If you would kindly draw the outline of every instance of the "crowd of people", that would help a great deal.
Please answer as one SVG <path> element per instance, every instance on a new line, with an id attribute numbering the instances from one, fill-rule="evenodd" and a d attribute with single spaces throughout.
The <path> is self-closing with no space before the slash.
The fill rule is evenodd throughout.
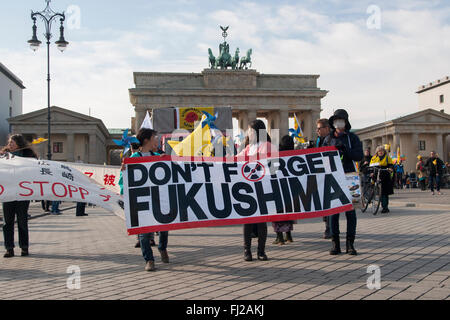
<path id="1" fill-rule="evenodd" d="M 363 150 L 362 144 L 357 135 L 352 132 L 348 114 L 344 109 L 339 109 L 328 119 L 321 119 L 316 122 L 317 140 L 306 144 L 295 143 L 293 137 L 288 135 L 281 138 L 279 146 L 274 145 L 263 121 L 255 120 L 249 124 L 244 148 L 236 155 L 241 156 L 254 156 L 301 148 L 314 148 L 326 146 L 335 146 L 339 151 L 343 167 L 345 173 L 354 173 L 360 171 L 362 182 L 370 181 L 373 177 L 369 169 L 373 164 L 385 169 L 381 176 L 382 193 L 381 197 L 382 213 L 389 213 L 389 196 L 393 194 L 395 186 L 404 186 L 409 176 L 404 170 L 401 160 L 395 165 L 384 146 L 377 146 L 374 156 L 370 155 L 370 150 Z M 29 247 L 28 226 L 28 213 L 29 201 L 12 201 L 3 204 L 4 223 L 3 227 L 4 241 L 6 252 L 4 258 L 14 257 L 14 220 L 17 215 L 19 233 L 19 245 L 22 250 L 22 256 L 27 256 Z M 420 155 L 416 167 L 417 178 L 422 190 L 425 190 L 427 180 L 432 193 L 441 194 L 440 187 L 443 174 L 447 167 L 435 152 L 431 152 L 430 157 L 425 163 Z M 243 225 L 244 261 L 253 261 L 251 248 L 252 238 L 257 238 L 257 260 L 267 261 L 268 257 L 265 250 L 268 233 L 267 223 L 258 223 Z M 159 140 L 156 130 L 141 128 L 136 137 L 139 143 L 131 146 L 130 157 L 160 156 L 164 153 L 159 147 Z M 340 238 L 339 213 L 323 218 L 325 226 L 323 239 L 331 239 L 330 255 L 337 255 L 341 253 Z M 151 247 L 156 245 L 154 239 L 154 233 L 139 234 L 135 247 L 140 248 L 145 262 L 145 271 L 152 271 L 156 270 L 154 254 Z M 37 158 L 36 154 L 21 135 L 12 135 L 9 139 L 8 144 L 0 153 L 8 152 L 20 157 L 30 157 Z M 345 253 L 356 256 L 355 244 L 357 221 L 356 210 L 345 211 L 346 223 L 346 242 Z M 272 244 L 283 245 L 293 242 L 292 233 L 295 221 L 272 222 L 273 231 L 277 237 Z M 162 231 L 157 233 L 159 237 L 158 248 L 163 263 L 169 263 L 168 246 L 168 231 Z M 47 211 L 52 204 L 54 214 L 59 214 L 59 202 L 42 201 L 42 208 Z M 85 203 L 77 203 L 77 216 L 85 215 Z M 122 173 L 119 183 L 123 195 Z M 124 163 L 121 169 L 125 169 Z"/>

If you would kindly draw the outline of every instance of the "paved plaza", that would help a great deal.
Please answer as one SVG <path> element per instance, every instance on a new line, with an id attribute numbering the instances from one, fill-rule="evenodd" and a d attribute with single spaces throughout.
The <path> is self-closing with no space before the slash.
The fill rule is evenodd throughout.
<path id="1" fill-rule="evenodd" d="M 270 225 L 266 251 L 270 261 L 244 262 L 242 226 L 189 229 L 169 232 L 169 264 L 163 264 L 154 246 L 157 272 L 146 272 L 140 249 L 134 247 L 136 237 L 127 235 L 124 220 L 99 208 L 87 208 L 88 216 L 77 218 L 72 204 L 65 204 L 62 216 L 43 215 L 39 203 L 34 203 L 30 211 L 33 218 L 29 221 L 30 237 L 30 257 L 20 257 L 20 249 L 16 247 L 16 256 L 10 259 L 0 258 L 0 299 L 155 299 L 160 300 L 203 299 L 258 299 L 267 300 L 346 299 L 350 300 L 369 299 L 450 299 L 449 233 L 450 227 L 450 190 L 442 190 L 446 194 L 432 197 L 431 193 L 414 189 L 397 192 L 391 199 L 391 213 L 386 215 L 358 212 L 357 238 L 355 244 L 358 256 L 345 255 L 329 256 L 330 240 L 323 240 L 324 223 L 321 218 L 298 221 L 294 226 L 293 243 L 282 246 L 272 245 L 275 236 Z M 366 282 L 373 274 L 366 269 L 374 264 L 381 270 L 381 289 L 369 289 Z M 73 270 L 80 270 L 80 288 L 67 288 L 74 276 Z M 345 217 L 341 214 L 341 246 L 345 247 Z M 256 239 L 253 239 L 253 254 L 256 259 Z"/>

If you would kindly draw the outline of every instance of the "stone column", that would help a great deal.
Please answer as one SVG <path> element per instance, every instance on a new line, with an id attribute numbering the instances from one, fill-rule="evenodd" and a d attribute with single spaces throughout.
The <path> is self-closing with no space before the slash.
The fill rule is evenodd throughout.
<path id="1" fill-rule="evenodd" d="M 135 107 L 135 111 L 136 113 L 134 126 L 133 131 L 137 133 L 141 126 L 145 118 L 147 110 L 145 108 L 141 108 Z"/>
<path id="2" fill-rule="evenodd" d="M 371 151 L 370 149 L 371 155 L 373 155 L 375 154 L 375 152 L 377 145 L 377 138 L 375 137 L 371 139 Z"/>
<path id="3" fill-rule="evenodd" d="M 437 153 L 439 158 L 442 160 L 444 159 L 444 155 L 443 140 L 443 134 L 436 134 L 436 153 Z"/>
<path id="4" fill-rule="evenodd" d="M 252 120 L 253 121 L 257 119 L 257 112 L 256 108 L 254 109 L 249 109 L 247 112 L 248 120 L 248 122 L 249 124 Z M 246 131 L 248 127 L 248 124 L 247 125 Z"/>
<path id="5" fill-rule="evenodd" d="M 281 137 L 279 133 L 280 120 L 280 116 L 278 111 L 271 111 L 267 113 L 266 117 L 268 126 L 267 127 L 268 132 L 271 137 L 273 143 L 278 145 Z"/>
<path id="6" fill-rule="evenodd" d="M 284 108 L 280 110 L 278 114 L 279 122 L 279 127 L 278 125 L 279 131 L 279 133 L 280 141 L 282 137 L 289 134 L 289 112 L 287 108 Z"/>
<path id="7" fill-rule="evenodd" d="M 96 134 L 89 134 L 89 152 L 88 157 L 90 165 L 91 164 L 96 164 L 97 162 L 97 139 Z"/>
<path id="8" fill-rule="evenodd" d="M 441 159 L 445 162 L 447 162 L 449 159 L 448 152 L 449 154 L 448 145 L 448 141 L 447 143 L 448 135 L 449 134 L 443 134 L 443 155 Z"/>
<path id="9" fill-rule="evenodd" d="M 303 121 L 304 126 L 302 128 L 304 136 L 309 140 L 311 140 L 313 136 L 312 133 L 315 124 L 312 124 L 312 120 L 311 111 L 308 110 L 304 111 L 299 111 L 295 112 L 295 114 L 297 118 L 300 123 L 299 122 L 300 127 Z"/>
<path id="10" fill-rule="evenodd" d="M 397 133 L 396 132 L 393 136 L 393 139 L 392 152 L 396 152 L 398 147 L 400 146 L 400 135 Z"/>
<path id="11" fill-rule="evenodd" d="M 320 110 L 312 110 L 311 115 L 312 119 L 311 120 L 311 126 L 312 131 L 311 132 L 311 136 L 308 138 L 311 140 L 316 141 L 316 140 L 318 136 L 316 129 L 316 124 L 317 122 L 320 118 Z"/>
<path id="12" fill-rule="evenodd" d="M 69 162 L 73 162 L 75 161 L 74 152 L 74 135 L 73 133 L 69 133 L 65 136 L 67 137 L 66 141 L 67 145 L 67 161 Z"/>
<path id="13" fill-rule="evenodd" d="M 418 154 L 419 150 L 418 149 L 418 141 L 419 141 L 418 137 L 418 133 L 414 133 L 411 135 L 412 139 L 411 140 L 412 150 L 414 154 L 414 159 Z M 401 152 L 402 153 L 403 153 L 402 149 Z"/>
<path id="14" fill-rule="evenodd" d="M 238 127 L 243 131 L 244 135 L 248 128 L 248 122 L 249 124 L 248 117 L 248 112 L 245 110 L 241 110 L 238 114 Z"/>

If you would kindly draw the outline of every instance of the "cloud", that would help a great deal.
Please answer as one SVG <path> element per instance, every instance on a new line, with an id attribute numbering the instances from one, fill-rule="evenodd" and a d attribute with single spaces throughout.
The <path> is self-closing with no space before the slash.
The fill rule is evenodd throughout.
<path id="1" fill-rule="evenodd" d="M 319 5 L 317 1 L 308 0 L 288 5 L 277 3 L 236 2 L 227 7 L 211 4 L 200 7 L 191 2 L 181 2 L 171 10 L 158 12 L 157 18 L 144 15 L 128 30 L 100 29 L 95 31 L 104 40 L 72 41 L 64 55 L 52 48 L 52 103 L 86 113 L 90 107 L 94 115 L 102 119 L 108 127 L 128 127 L 134 112 L 128 96 L 128 89 L 133 87 L 133 71 L 164 72 L 199 72 L 208 67 L 207 49 L 211 48 L 216 56 L 222 39 L 219 25 L 230 26 L 227 40 L 233 53 L 238 46 L 242 57 L 249 48 L 253 48 L 253 68 L 262 73 L 319 74 L 318 86 L 330 92 L 322 102 L 322 116 L 329 117 L 334 109 L 345 107 L 349 112 L 354 129 L 384 121 L 384 109 L 388 119 L 418 111 L 416 90 L 420 85 L 448 75 L 450 48 L 450 8 L 437 1 L 403 0 L 399 2 L 377 1 L 381 9 L 381 29 L 367 29 L 366 22 L 368 15 L 365 10 L 371 2 L 328 1 Z M 36 52 L 1 49 L 2 62 L 23 80 L 27 88 L 24 92 L 24 112 L 46 107 L 46 79 L 45 49 Z"/>

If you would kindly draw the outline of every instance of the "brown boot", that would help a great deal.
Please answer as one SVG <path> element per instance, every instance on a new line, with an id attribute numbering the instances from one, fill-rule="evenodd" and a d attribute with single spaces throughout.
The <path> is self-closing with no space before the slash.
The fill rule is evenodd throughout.
<path id="1" fill-rule="evenodd" d="M 145 271 L 155 271 L 155 266 L 154 261 L 147 261 L 145 268 Z"/>
<path id="2" fill-rule="evenodd" d="M 168 250 L 160 250 L 161 258 L 162 262 L 165 263 L 169 263 L 169 257 L 167 251 Z"/>

